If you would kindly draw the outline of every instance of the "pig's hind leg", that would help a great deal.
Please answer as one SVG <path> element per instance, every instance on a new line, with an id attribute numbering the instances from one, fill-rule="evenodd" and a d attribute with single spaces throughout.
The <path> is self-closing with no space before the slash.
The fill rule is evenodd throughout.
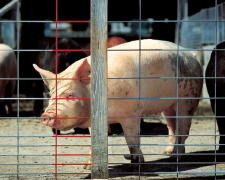
<path id="1" fill-rule="evenodd" d="M 169 133 L 169 135 L 182 135 L 180 136 L 169 136 L 169 143 L 172 144 L 179 144 L 179 146 L 173 146 L 175 145 L 168 146 L 165 152 L 165 154 L 181 154 L 185 153 L 185 141 L 188 137 L 191 124 L 191 119 L 197 107 L 198 101 L 199 100 L 194 99 L 190 99 L 186 100 L 184 99 L 178 101 L 178 114 L 177 111 L 177 103 L 176 103 L 162 112 L 163 115 L 168 117 L 169 116 L 174 116 L 178 115 L 178 117 L 183 116 L 185 117 L 183 118 L 165 118 L 168 127 Z M 172 158 L 178 158 L 179 161 L 181 159 L 181 155 L 172 155 Z"/>

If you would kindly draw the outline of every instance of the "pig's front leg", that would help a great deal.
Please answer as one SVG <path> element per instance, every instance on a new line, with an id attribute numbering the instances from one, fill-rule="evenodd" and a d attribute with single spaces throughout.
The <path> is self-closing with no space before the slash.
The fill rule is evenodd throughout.
<path id="1" fill-rule="evenodd" d="M 91 165 L 85 165 L 84 164 L 83 169 L 91 170 L 89 169 L 91 169 Z M 90 163 L 89 164 L 91 163 L 91 156 L 92 155 L 88 156 L 86 163 Z M 88 128 L 89 130 L 91 136 L 91 127 Z M 89 154 L 91 154 L 91 148 L 90 146 L 90 150 Z"/>
<path id="2" fill-rule="evenodd" d="M 131 155 L 131 163 L 142 163 L 144 162 L 144 158 L 142 154 L 142 152 L 139 148 L 139 136 L 138 138 L 139 132 L 139 119 L 135 119 L 131 118 L 133 119 L 123 119 L 122 122 L 122 126 L 126 141 L 129 148 L 131 154 L 140 154 L 138 155 Z M 138 172 L 139 170 L 139 164 L 132 164 L 131 167 L 131 171 Z M 128 136 L 130 135 L 138 135 L 136 136 Z"/>

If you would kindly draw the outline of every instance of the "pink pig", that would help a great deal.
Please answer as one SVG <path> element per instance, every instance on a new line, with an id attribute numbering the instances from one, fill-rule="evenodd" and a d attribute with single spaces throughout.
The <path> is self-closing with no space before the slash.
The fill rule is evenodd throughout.
<path id="1" fill-rule="evenodd" d="M 201 78 L 202 76 L 202 70 L 196 58 L 189 51 L 182 51 L 183 47 L 179 47 L 180 51 L 178 56 L 179 62 L 177 73 L 177 45 L 169 42 L 149 39 L 140 41 L 142 50 L 139 56 L 139 41 L 132 41 L 109 49 L 133 50 L 137 51 L 108 51 L 108 78 L 125 78 L 123 79 L 108 79 L 108 98 L 136 98 L 124 100 L 118 99 L 108 100 L 108 117 L 126 117 L 124 118 L 109 118 L 107 124 L 120 123 L 123 129 L 125 135 L 132 135 L 125 137 L 128 144 L 134 144 L 128 147 L 131 154 L 139 154 L 139 138 L 133 135 L 138 135 L 139 123 L 139 110 L 141 117 L 153 114 L 162 113 L 167 123 L 169 135 L 177 135 L 178 128 L 178 135 L 186 135 L 184 136 L 169 136 L 169 144 L 164 153 L 166 154 L 185 153 L 185 149 L 184 144 L 190 129 L 191 123 L 191 119 L 198 105 L 199 99 L 195 98 L 200 96 L 203 82 Z M 90 80 L 85 79 L 79 80 L 57 80 L 57 98 L 72 98 L 68 100 L 62 99 L 57 101 L 57 117 L 58 115 L 57 128 L 60 130 L 66 130 L 77 127 L 84 128 L 91 126 L 91 119 L 84 118 L 74 119 L 61 119 L 58 117 L 90 117 L 91 111 L 90 100 L 84 99 L 71 99 L 74 98 L 91 98 L 91 93 Z M 86 78 L 91 77 L 91 55 L 74 63 L 64 71 L 57 75 L 57 78 Z M 49 100 L 49 105 L 42 116 L 41 122 L 45 125 L 54 128 L 56 123 L 56 99 Z M 51 97 L 55 99 L 56 93 L 56 80 L 44 80 L 45 84 L 49 87 Z M 41 74 L 42 78 L 56 78 L 56 75 L 48 71 L 41 69 L 34 64 L 34 68 Z M 140 161 L 138 155 L 131 155 L 131 163 L 144 162 L 144 157 L 140 154 Z M 139 57 L 141 57 L 140 64 L 140 77 L 144 79 L 139 80 Z M 183 99 L 178 99 L 178 113 L 177 110 L 177 86 L 178 88 L 178 97 Z M 178 119 L 178 124 L 176 124 L 177 120 L 174 116 L 186 116 Z M 132 165 L 134 171 L 138 170 L 138 165 Z M 200 77 L 196 79 L 189 79 L 186 77 Z M 176 79 L 178 73 L 178 77 L 183 77 L 183 79 Z M 139 103 L 139 89 L 140 91 L 140 106 Z M 178 147 L 173 144 L 181 144 Z M 89 157 L 87 163 L 91 162 Z M 173 115 L 173 119 L 168 117 Z M 180 160 L 181 155 L 177 156 Z M 165 78 L 172 77 L 168 79 Z"/>
<path id="2" fill-rule="evenodd" d="M 0 78 L 16 78 L 17 76 L 17 68 L 16 57 L 13 51 L 12 52 L 12 48 L 7 45 L 3 44 L 0 44 Z M 0 80 L 0 98 L 12 98 L 16 83 L 16 80 L 11 80 L 7 79 L 5 80 Z M 4 116 L 8 114 L 12 115 L 12 107 L 11 100 L 4 100 L 0 99 L 0 116 Z"/>

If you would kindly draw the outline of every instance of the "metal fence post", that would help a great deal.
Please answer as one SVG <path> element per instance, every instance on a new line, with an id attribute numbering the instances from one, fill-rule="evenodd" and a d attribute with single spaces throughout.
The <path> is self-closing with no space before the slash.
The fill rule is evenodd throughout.
<path id="1" fill-rule="evenodd" d="M 92 91 L 91 98 L 91 132 L 92 136 L 91 140 L 92 148 L 92 179 L 108 179 L 108 139 L 107 106 L 107 36 L 108 38 L 107 29 L 107 20 L 108 0 L 91 0 L 91 55 L 92 59 L 91 80 L 91 87 Z"/>

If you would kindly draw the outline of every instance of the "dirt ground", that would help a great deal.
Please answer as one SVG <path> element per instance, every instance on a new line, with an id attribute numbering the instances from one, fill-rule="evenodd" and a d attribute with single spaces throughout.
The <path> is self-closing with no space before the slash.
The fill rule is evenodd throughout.
<path id="1" fill-rule="evenodd" d="M 186 154 L 178 165 L 174 162 L 170 162 L 169 157 L 162 154 L 166 147 L 164 144 L 168 144 L 167 128 L 164 120 L 160 118 L 148 119 L 144 119 L 144 124 L 142 125 L 141 138 L 141 147 L 145 160 L 145 164 L 141 168 L 141 172 L 136 174 L 129 172 L 129 160 L 124 159 L 123 154 L 130 154 L 126 145 L 125 138 L 121 136 L 121 131 L 119 126 L 115 125 L 111 128 L 114 134 L 109 136 L 108 141 L 109 146 L 108 149 L 109 175 L 109 179 L 153 179 L 176 180 L 174 179 L 186 180 L 225 179 L 225 155 L 219 155 L 215 156 L 215 149 L 214 142 L 218 143 L 218 137 L 215 138 L 215 133 L 218 135 L 217 127 L 213 118 L 207 118 L 193 118 L 190 135 L 197 135 L 188 137 L 186 141 Z M 29 118 L 32 110 L 33 101 L 20 101 L 20 116 L 28 118 L 22 119 L 1 119 L 0 128 L 0 136 L 7 136 L 1 137 L 0 146 L 0 180 L 12 180 L 17 179 L 16 173 L 29 173 L 31 174 L 19 174 L 18 179 L 23 180 L 36 180 L 40 179 L 46 180 L 55 179 L 55 165 L 53 165 L 55 162 L 55 145 L 56 137 L 51 137 L 53 134 L 50 128 L 42 125 L 39 119 L 33 119 Z M 91 137 L 75 137 L 82 134 L 78 134 L 73 130 L 62 133 L 65 135 L 71 135 L 74 137 L 57 137 L 57 145 L 90 145 Z M 57 154 L 89 154 L 89 146 L 62 146 L 57 148 Z M 57 173 L 91 173 L 91 170 L 84 170 L 82 165 L 57 165 Z M 57 163 L 85 163 L 87 156 L 57 156 Z M 195 115 L 198 116 L 213 116 L 210 106 L 203 102 L 201 102 Z M 62 175 L 57 175 L 57 179 L 91 179 L 91 174 L 64 174 Z M 21 137 L 17 138 L 17 132 Z M 15 156 L 18 152 L 21 156 Z M 118 144 L 122 146 L 113 146 Z M 41 174 L 32 174 L 34 173 L 43 173 Z M 164 135 L 162 136 L 154 136 L 156 135 Z M 15 165 L 19 162 L 19 166 Z M 18 141 L 20 146 L 17 146 Z M 16 174 L 7 174 L 8 173 L 14 173 Z"/>

